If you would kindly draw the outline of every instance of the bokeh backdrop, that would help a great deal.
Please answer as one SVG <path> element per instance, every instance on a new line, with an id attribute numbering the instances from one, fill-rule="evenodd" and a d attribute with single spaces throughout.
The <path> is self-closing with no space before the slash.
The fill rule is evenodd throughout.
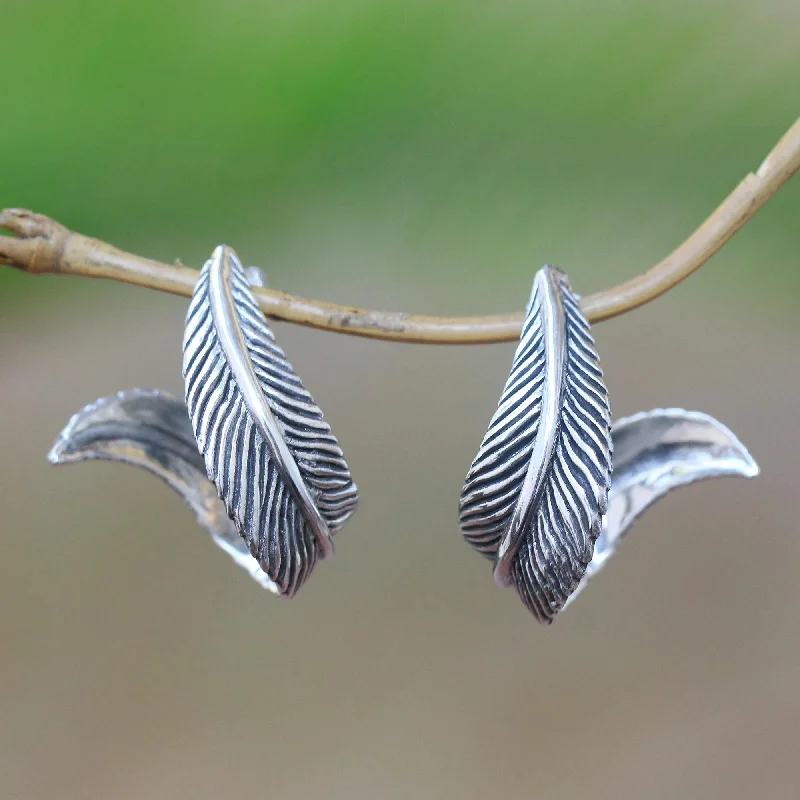
<path id="1" fill-rule="evenodd" d="M 539 627 L 510 591 L 496 590 L 489 565 L 462 542 L 456 521 L 459 488 L 504 383 L 514 345 L 439 348 L 370 342 L 275 324 L 276 334 L 337 433 L 361 491 L 362 507 L 337 540 L 337 553 L 291 603 L 261 591 L 213 545 L 178 498 L 152 476 L 104 462 L 52 469 L 44 456 L 69 415 L 96 397 L 139 384 L 182 392 L 180 342 L 187 301 L 122 285 L 0 272 L 0 794 L 4 798 L 369 798 L 798 797 L 797 745 L 800 740 L 800 533 L 798 526 L 800 327 L 797 323 L 800 182 L 787 186 L 703 271 L 656 303 L 595 329 L 616 415 L 673 404 L 712 413 L 736 431 L 763 467 L 758 481 L 719 480 L 680 490 L 644 516 L 609 567 L 551 629 Z M 522 309 L 537 267 L 558 262 L 584 295 L 641 272 L 681 241 L 770 149 L 800 112 L 800 5 L 790 0 L 558 2 L 328 2 L 5 0 L 0 7 L 4 59 L 0 84 L 0 206 L 26 206 L 141 255 L 199 266 L 221 240 L 268 271 L 271 286 L 321 298 L 422 313 L 464 314 Z"/>

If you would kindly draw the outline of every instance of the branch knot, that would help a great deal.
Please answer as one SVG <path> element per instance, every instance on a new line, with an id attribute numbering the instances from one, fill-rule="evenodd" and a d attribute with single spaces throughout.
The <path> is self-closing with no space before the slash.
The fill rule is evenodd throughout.
<path id="1" fill-rule="evenodd" d="M 35 274 L 60 272 L 62 258 L 68 240 L 72 234 L 66 227 L 48 217 L 23 209 L 8 209 L 0 213 L 0 225 L 18 238 L 17 244 L 14 248 L 18 260 L 25 262 L 13 265 Z"/>

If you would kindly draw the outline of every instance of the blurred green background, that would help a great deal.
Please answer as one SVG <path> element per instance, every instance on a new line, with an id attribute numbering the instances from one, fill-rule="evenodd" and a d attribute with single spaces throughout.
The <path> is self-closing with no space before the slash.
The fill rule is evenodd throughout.
<path id="1" fill-rule="evenodd" d="M 337 554 L 291 604 L 266 596 L 215 549 L 177 498 L 151 477 L 108 463 L 53 470 L 43 456 L 70 414 L 96 397 L 138 384 L 181 392 L 180 351 L 185 300 L 115 284 L 22 275 L 0 267 L 0 453 L 2 557 L 0 561 L 0 796 L 9 798 L 428 797 L 797 797 L 796 744 L 800 737 L 797 475 L 800 470 L 798 278 L 800 187 L 789 184 L 703 271 L 652 306 L 596 328 L 616 415 L 671 404 L 707 411 L 734 428 L 763 467 L 757 482 L 723 480 L 683 489 L 647 514 L 609 568 L 551 629 L 539 628 L 512 594 L 495 589 L 489 566 L 460 541 L 456 511 L 461 482 L 501 391 L 514 346 L 439 348 L 367 342 L 276 324 L 276 333 L 340 438 L 363 499 L 358 514 L 338 539 Z M 800 6 L 790 0 L 596 3 L 320 2 L 30 2 L 2 2 L 3 76 L 0 82 L 0 206 L 26 206 L 141 255 L 199 266 L 221 240 L 267 271 L 275 288 L 332 300 L 422 313 L 467 314 L 522 309 L 537 267 L 558 262 L 584 295 L 641 272 L 676 246 L 765 155 L 800 113 Z"/>

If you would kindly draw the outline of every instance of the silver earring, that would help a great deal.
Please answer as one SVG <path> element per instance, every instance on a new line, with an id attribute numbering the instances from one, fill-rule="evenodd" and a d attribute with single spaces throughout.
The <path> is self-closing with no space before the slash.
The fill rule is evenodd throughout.
<path id="1" fill-rule="evenodd" d="M 704 478 L 731 475 L 754 477 L 760 471 L 748 451 L 726 427 L 707 415 L 680 409 L 656 410 L 619 421 L 611 428 L 608 395 L 591 333 L 566 276 L 551 266 L 537 272 L 513 366 L 489 429 L 467 475 L 460 502 L 460 524 L 466 540 L 494 563 L 495 581 L 502 586 L 513 584 L 524 603 L 541 623 L 550 623 L 612 556 L 635 519 L 669 490 Z"/>
<path id="2" fill-rule="evenodd" d="M 138 389 L 103 398 L 84 408 L 70 420 L 48 456 L 52 463 L 60 464 L 92 459 L 109 459 L 138 465 L 161 477 L 182 496 L 217 543 L 265 589 L 291 598 L 309 576 L 317 560 L 333 555 L 333 537 L 357 508 L 358 494 L 341 450 L 321 412 L 280 349 L 251 292 L 250 285 L 264 285 L 264 275 L 256 268 L 243 268 L 231 247 L 219 246 L 201 272 L 188 310 L 183 347 L 183 369 L 186 403 L 162 391 Z"/>
<path id="3" fill-rule="evenodd" d="M 357 506 L 357 493 L 339 448 L 321 414 L 291 368 L 258 311 L 248 285 L 265 285 L 260 270 L 242 268 L 231 249 L 219 247 L 204 269 L 187 318 L 184 359 L 187 398 L 195 410 L 192 420 L 183 401 L 159 390 L 136 389 L 99 399 L 72 417 L 48 455 L 55 465 L 100 458 L 134 464 L 159 476 L 182 496 L 217 543 L 265 589 L 290 597 L 308 576 L 318 556 L 329 553 L 331 538 Z M 634 521 L 654 502 L 673 489 L 705 478 L 732 475 L 755 477 L 760 469 L 735 434 L 709 415 L 678 409 L 657 409 L 615 422 L 608 437 L 608 399 L 590 332 L 564 274 L 547 267 L 537 274 L 514 364 L 493 421 L 468 476 L 461 499 L 461 522 L 467 539 L 495 562 L 495 579 L 502 585 L 514 582 L 524 602 L 542 622 L 551 622 L 613 555 Z M 330 536 L 323 537 L 304 513 L 309 496 Z M 615 475 L 609 489 L 612 449 Z"/>
<path id="4" fill-rule="evenodd" d="M 460 520 L 465 539 L 494 563 L 494 579 L 501 587 L 513 584 L 524 603 L 540 622 L 551 623 L 586 573 L 606 509 L 611 470 L 610 405 L 589 326 L 563 272 L 548 266 L 537 272 L 513 365 L 490 426 L 467 476 L 461 497 Z"/>
<path id="5" fill-rule="evenodd" d="M 245 271 L 231 247 L 219 246 L 202 270 L 188 310 L 184 340 L 183 370 L 186 403 L 193 432 L 209 476 L 250 553 L 281 594 L 290 598 L 304 582 L 319 559 L 333 554 L 332 538 L 357 507 L 357 491 L 339 445 L 322 413 L 280 349 L 253 296 Z"/>

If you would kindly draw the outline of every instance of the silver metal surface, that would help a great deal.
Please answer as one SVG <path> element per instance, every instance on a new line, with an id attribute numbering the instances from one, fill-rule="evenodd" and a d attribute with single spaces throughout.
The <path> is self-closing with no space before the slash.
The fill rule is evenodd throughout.
<path id="1" fill-rule="evenodd" d="M 756 477 L 759 473 L 759 467 L 746 448 L 730 430 L 714 418 L 704 413 L 673 408 L 652 410 L 619 420 L 611 427 L 614 446 L 614 473 L 601 533 L 596 541 L 594 555 L 581 582 L 567 603 L 572 602 L 596 573 L 600 571 L 614 553 L 635 520 L 656 501 L 675 488 L 713 477 L 729 476 Z"/>
<path id="2" fill-rule="evenodd" d="M 213 481 L 226 508 L 253 555 L 284 596 L 292 596 L 309 575 L 318 557 L 332 554 L 331 535 L 338 531 L 357 506 L 357 492 L 339 445 L 318 408 L 277 344 L 250 290 L 244 270 L 232 249 L 221 245 L 202 269 L 187 315 L 183 365 L 188 413 L 199 449 L 204 457 L 208 477 Z"/>
<path id="3" fill-rule="evenodd" d="M 557 441 L 561 410 L 565 390 L 564 371 L 566 351 L 566 317 L 556 270 L 542 269 L 536 275 L 533 292 L 539 303 L 543 341 L 545 378 L 541 390 L 541 405 L 538 427 L 526 473 L 510 520 L 499 546 L 496 558 L 494 576 L 496 583 L 501 586 L 508 586 L 511 582 L 511 567 L 520 545 L 547 477 Z"/>
<path id="4" fill-rule="evenodd" d="M 261 435 L 267 442 L 271 458 L 289 489 L 317 540 L 323 558 L 333 555 L 333 545 L 327 524 L 318 510 L 293 456 L 283 438 L 283 433 L 271 411 L 255 368 L 240 320 L 233 287 L 233 272 L 237 265 L 233 251 L 223 246 L 217 249 L 211 259 L 208 280 L 208 299 L 214 331 L 226 365 L 246 407 L 245 414 L 249 413 Z M 204 431 L 203 422 L 210 423 L 214 416 L 207 412 L 199 425 L 199 430 Z"/>
<path id="5" fill-rule="evenodd" d="M 251 287 L 268 288 L 268 281 L 266 272 L 261 268 L 254 266 L 249 266 L 244 268 L 246 278 Z"/>
<path id="6" fill-rule="evenodd" d="M 213 483 L 207 478 L 203 459 L 198 452 L 184 402 L 168 393 L 151 389 L 135 389 L 100 399 L 75 414 L 59 436 L 47 458 L 56 465 L 95 459 L 111 460 L 141 466 L 161 478 L 182 497 L 217 544 L 261 586 L 279 595 L 279 589 L 254 559 L 225 510 Z M 657 409 L 618 420 L 612 427 L 615 469 L 601 532 L 595 543 L 594 555 L 580 583 L 564 605 L 570 605 L 596 573 L 604 567 L 638 517 L 657 500 L 675 488 L 708 478 L 727 476 L 756 477 L 760 469 L 746 448 L 728 428 L 707 414 L 679 409 Z"/>
<path id="7" fill-rule="evenodd" d="M 460 520 L 465 539 L 484 555 L 495 560 L 495 581 L 501 585 L 513 583 L 522 600 L 540 622 L 551 623 L 581 581 L 590 562 L 606 508 L 611 475 L 610 405 L 589 325 L 580 310 L 565 274 L 551 266 L 537 272 L 513 366 L 487 433 L 466 478 L 461 497 Z"/>
<path id="8" fill-rule="evenodd" d="M 199 522 L 211 535 L 215 543 L 224 550 L 263 587 L 277 594 L 278 589 L 250 554 L 246 545 L 228 516 L 214 486 L 207 478 L 203 458 L 198 452 L 184 401 L 160 390 L 134 389 L 99 399 L 75 414 L 61 433 L 48 455 L 50 462 L 58 465 L 96 459 L 116 461 L 135 465 L 146 469 L 159 477 L 178 493 L 195 513 Z"/>

